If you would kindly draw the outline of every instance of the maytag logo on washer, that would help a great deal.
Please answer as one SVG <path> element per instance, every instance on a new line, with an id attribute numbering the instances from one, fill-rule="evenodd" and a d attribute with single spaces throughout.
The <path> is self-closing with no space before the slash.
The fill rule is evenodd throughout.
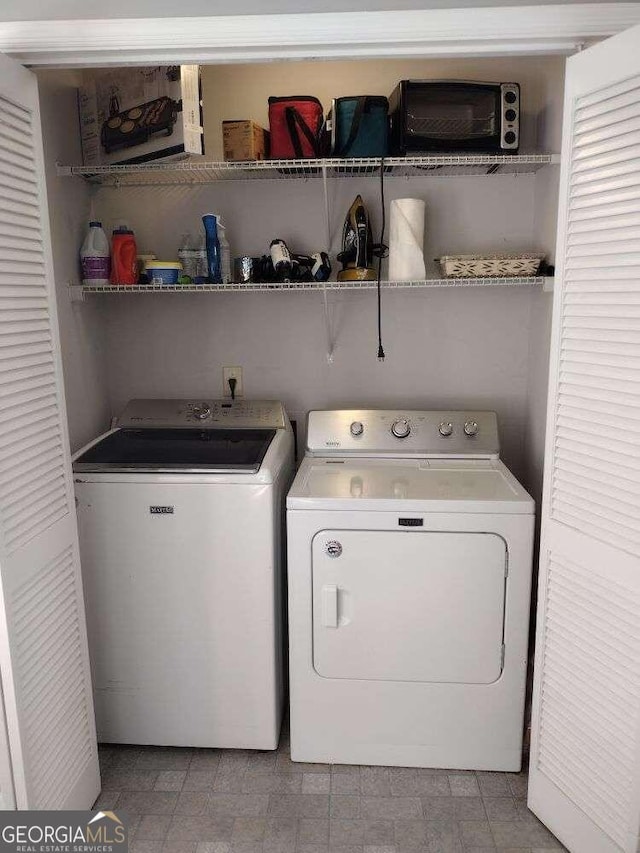
<path id="1" fill-rule="evenodd" d="M 151 514 L 158 514 L 162 515 L 167 514 L 174 514 L 174 506 L 150 506 L 149 509 Z"/>
<path id="2" fill-rule="evenodd" d="M 117 815 L 112 811 L 87 812 L 83 811 L 0 811 L 0 853 L 78 853 L 128 853 L 128 829 L 125 818 Z"/>

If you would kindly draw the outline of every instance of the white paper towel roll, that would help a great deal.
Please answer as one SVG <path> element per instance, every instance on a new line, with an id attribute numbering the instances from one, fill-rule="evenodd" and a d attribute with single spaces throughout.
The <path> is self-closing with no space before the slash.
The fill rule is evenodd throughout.
<path id="1" fill-rule="evenodd" d="M 425 202 L 420 199 L 408 198 L 392 200 L 390 211 L 389 266 L 389 280 L 394 281 L 411 281 L 424 280 L 426 273 L 424 255 Z"/>

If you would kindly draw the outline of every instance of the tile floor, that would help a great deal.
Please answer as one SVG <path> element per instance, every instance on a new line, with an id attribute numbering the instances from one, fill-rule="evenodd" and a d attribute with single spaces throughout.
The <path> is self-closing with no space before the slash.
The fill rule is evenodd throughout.
<path id="1" fill-rule="evenodd" d="M 527 810 L 525 799 L 527 782 L 526 774 L 520 774 L 301 764 L 291 762 L 286 731 L 277 752 L 259 753 L 241 751 L 117 746 L 107 745 L 100 748 L 103 790 L 95 806 L 129 813 L 132 839 L 131 853 L 327 853 L 550 853 L 564 849 L 550 832 Z"/>

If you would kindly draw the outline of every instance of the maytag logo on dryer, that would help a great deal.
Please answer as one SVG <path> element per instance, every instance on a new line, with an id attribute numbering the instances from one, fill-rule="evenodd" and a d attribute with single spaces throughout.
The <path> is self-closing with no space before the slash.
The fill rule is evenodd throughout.
<path id="1" fill-rule="evenodd" d="M 174 506 L 149 506 L 150 514 L 166 515 L 170 515 L 174 514 Z"/>

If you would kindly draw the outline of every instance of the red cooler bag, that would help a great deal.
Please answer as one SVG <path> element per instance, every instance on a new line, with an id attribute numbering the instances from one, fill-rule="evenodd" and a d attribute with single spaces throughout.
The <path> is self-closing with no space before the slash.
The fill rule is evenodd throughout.
<path id="1" fill-rule="evenodd" d="M 324 126 L 323 108 L 321 102 L 313 96 L 290 96 L 286 97 L 269 97 L 270 159 L 292 159 L 313 158 L 322 156 L 322 141 Z"/>

